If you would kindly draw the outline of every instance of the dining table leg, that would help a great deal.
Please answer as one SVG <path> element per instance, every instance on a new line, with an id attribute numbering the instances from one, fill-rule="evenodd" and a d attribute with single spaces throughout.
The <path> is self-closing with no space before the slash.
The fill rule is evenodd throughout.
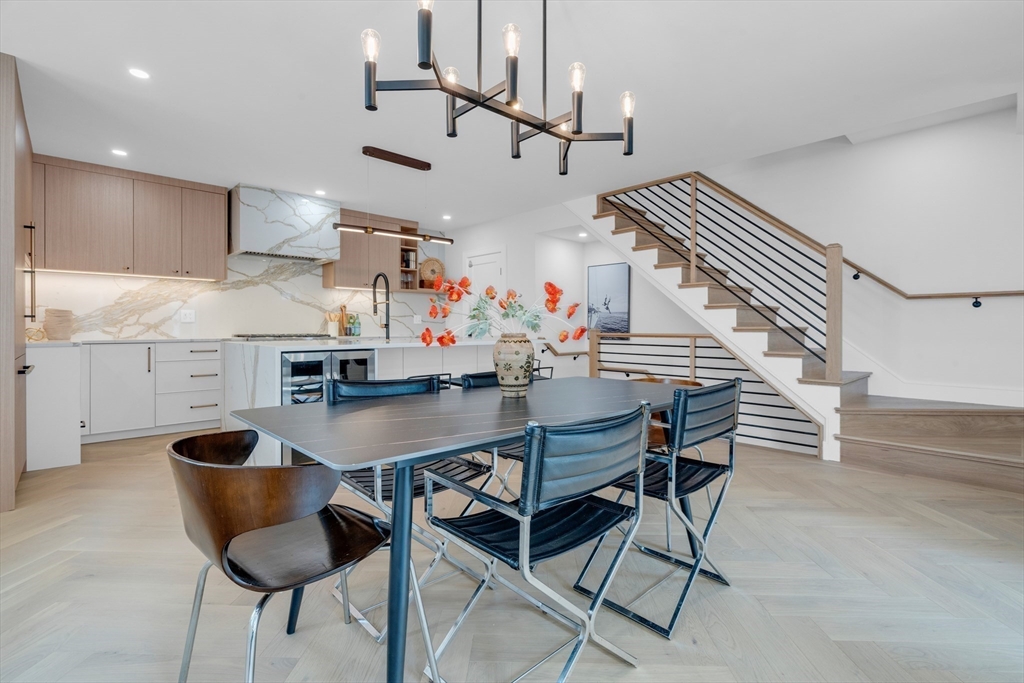
<path id="1" fill-rule="evenodd" d="M 394 472 L 392 523 L 388 593 L 387 683 L 398 683 L 403 680 L 404 672 L 410 583 L 409 569 L 410 565 L 414 467 L 397 465 Z"/>

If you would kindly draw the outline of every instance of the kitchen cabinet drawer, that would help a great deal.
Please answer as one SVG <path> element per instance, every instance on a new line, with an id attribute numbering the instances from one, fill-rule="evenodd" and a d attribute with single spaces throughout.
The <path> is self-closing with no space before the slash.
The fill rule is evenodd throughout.
<path id="1" fill-rule="evenodd" d="M 175 362 L 157 362 L 156 367 L 156 394 L 193 391 L 218 390 L 222 389 L 221 360 L 194 360 Z"/>
<path id="2" fill-rule="evenodd" d="M 158 362 L 169 361 L 220 360 L 221 346 L 219 342 L 205 342 L 185 343 L 170 342 L 156 344 L 156 358 Z"/>
<path id="3" fill-rule="evenodd" d="M 162 394 L 156 395 L 156 422 L 158 426 L 213 420 L 219 420 L 221 416 L 221 404 L 223 400 L 223 392 L 219 390 L 212 391 L 196 391 Z"/>

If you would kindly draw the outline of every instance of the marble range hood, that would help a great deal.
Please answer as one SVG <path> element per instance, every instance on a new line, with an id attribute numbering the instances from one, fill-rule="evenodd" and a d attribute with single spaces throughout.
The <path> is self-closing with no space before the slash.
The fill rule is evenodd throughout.
<path id="1" fill-rule="evenodd" d="M 247 254 L 308 261 L 336 261 L 340 255 L 340 239 L 332 224 L 339 221 L 339 202 L 282 191 L 240 184 L 230 191 L 230 231 L 229 254 Z"/>

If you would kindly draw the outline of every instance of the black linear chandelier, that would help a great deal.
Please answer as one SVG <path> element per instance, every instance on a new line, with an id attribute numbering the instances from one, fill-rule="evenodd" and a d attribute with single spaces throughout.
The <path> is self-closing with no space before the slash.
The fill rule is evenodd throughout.
<path id="1" fill-rule="evenodd" d="M 583 86 L 586 70 L 582 63 L 573 63 L 568 70 L 572 90 L 571 111 L 548 120 L 547 112 L 547 0 L 543 0 L 542 39 L 542 116 L 538 118 L 524 111 L 522 101 L 518 96 L 518 55 L 521 33 L 516 24 L 507 24 L 502 32 L 506 55 L 506 79 L 486 91 L 482 90 L 482 0 L 477 1 L 477 91 L 459 84 L 459 71 L 452 66 L 441 70 L 432 49 L 432 8 L 435 0 L 418 0 L 418 65 L 421 69 L 434 71 L 432 79 L 377 81 L 376 70 L 381 41 L 379 33 L 372 29 L 365 29 L 360 36 L 365 59 L 365 108 L 371 111 L 377 111 L 376 97 L 377 91 L 439 90 L 447 94 L 447 137 L 457 137 L 457 119 L 477 107 L 491 111 L 511 120 L 511 155 L 514 160 L 520 158 L 520 143 L 541 133 L 557 138 L 559 142 L 559 175 L 566 175 L 568 171 L 568 152 L 572 142 L 607 141 L 623 141 L 623 155 L 628 156 L 633 153 L 633 114 L 636 96 L 628 91 L 619 96 L 624 130 L 620 133 L 584 133 L 582 120 L 583 106 Z M 457 99 L 465 103 L 457 106 Z M 521 126 L 529 129 L 521 133 Z"/>

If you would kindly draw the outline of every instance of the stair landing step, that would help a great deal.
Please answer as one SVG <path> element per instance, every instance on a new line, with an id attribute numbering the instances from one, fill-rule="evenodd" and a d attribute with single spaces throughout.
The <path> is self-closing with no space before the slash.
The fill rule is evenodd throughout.
<path id="1" fill-rule="evenodd" d="M 796 380 L 799 384 L 813 385 L 838 386 L 844 386 L 870 377 L 872 372 L 846 371 L 842 372 L 841 380 L 837 382 L 824 379 L 823 373 L 821 377 L 801 377 Z"/>
<path id="2" fill-rule="evenodd" d="M 935 415 L 939 416 L 956 414 L 1006 416 L 1024 416 L 1024 408 L 1018 407 L 917 399 L 885 396 L 869 394 L 852 398 L 835 411 L 841 414 L 893 414 L 916 415 Z"/>
<path id="3" fill-rule="evenodd" d="M 838 434 L 835 438 L 841 442 L 854 443 L 861 445 L 974 461 L 1024 469 L 1024 453 L 1021 440 L 1003 437 L 951 436 L 932 437 L 916 436 L 867 437 Z"/>

